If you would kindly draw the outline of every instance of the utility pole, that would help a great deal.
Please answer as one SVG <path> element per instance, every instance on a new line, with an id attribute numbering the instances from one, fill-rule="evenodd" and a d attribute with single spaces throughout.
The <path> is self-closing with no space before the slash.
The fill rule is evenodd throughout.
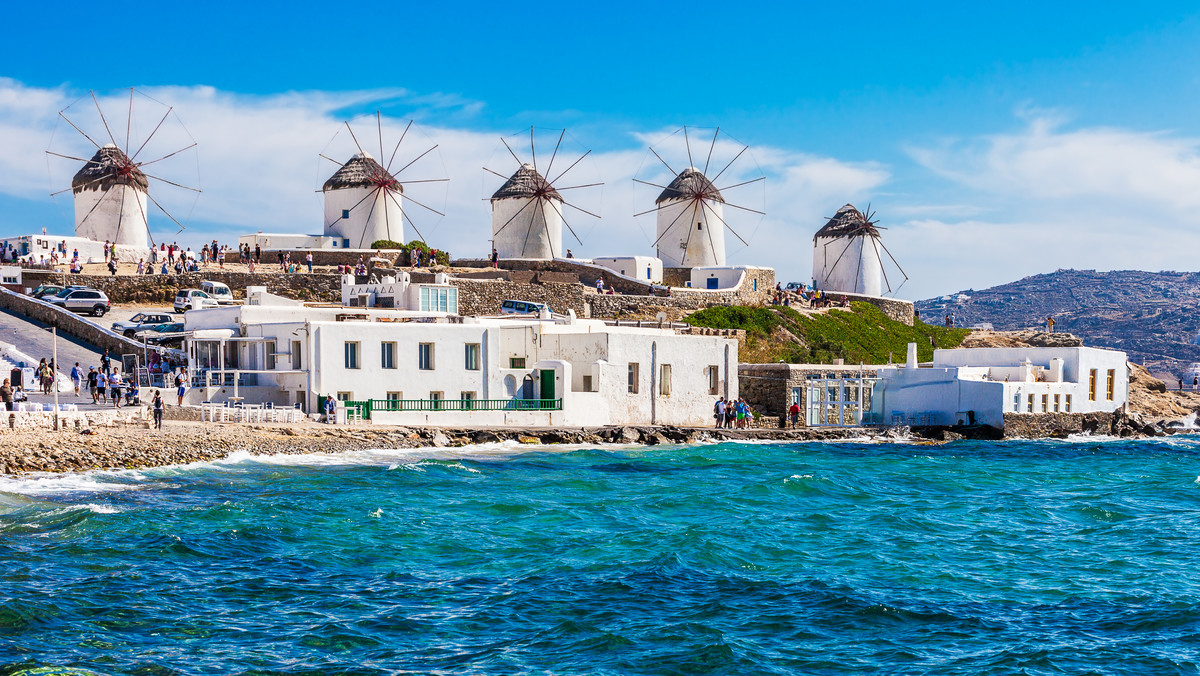
<path id="1" fill-rule="evenodd" d="M 52 325 L 53 346 L 52 355 L 53 366 L 52 380 L 54 391 L 54 407 L 55 411 L 54 422 L 54 428 L 56 432 L 61 430 L 60 420 L 59 397 L 59 388 L 60 384 L 58 380 L 59 364 L 57 360 L 57 327 Z"/>

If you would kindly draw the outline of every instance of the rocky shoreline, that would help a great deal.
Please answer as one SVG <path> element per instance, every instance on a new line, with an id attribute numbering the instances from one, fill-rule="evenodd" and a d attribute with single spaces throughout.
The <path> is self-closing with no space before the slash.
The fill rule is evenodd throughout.
<path id="1" fill-rule="evenodd" d="M 826 441 L 867 438 L 916 440 L 928 444 L 967 438 L 1000 438 L 999 432 L 991 428 L 962 429 L 938 427 L 883 431 L 869 428 L 803 429 L 723 429 L 658 426 L 615 426 L 584 428 L 424 428 L 372 426 L 334 426 L 311 423 L 296 425 L 248 424 L 220 425 L 190 421 L 168 420 L 163 430 L 152 430 L 145 424 L 127 424 L 60 431 L 40 428 L 0 429 L 0 474 L 142 468 L 218 460 L 240 451 L 256 455 L 334 453 L 374 449 L 405 449 L 450 447 L 507 442 L 532 445 L 575 444 L 657 445 L 711 441 Z M 1021 438 L 1060 437 L 1081 433 L 1127 437 L 1163 436 L 1175 430 L 1160 424 L 1148 423 L 1136 414 L 1111 416 L 1104 420 L 1081 419 L 1084 424 L 1030 426 L 1022 429 Z"/>

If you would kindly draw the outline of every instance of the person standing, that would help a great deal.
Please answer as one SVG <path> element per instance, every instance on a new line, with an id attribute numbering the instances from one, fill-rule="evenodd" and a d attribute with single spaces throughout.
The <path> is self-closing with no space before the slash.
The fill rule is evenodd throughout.
<path id="1" fill-rule="evenodd" d="M 498 254 L 497 250 L 493 247 L 491 254 L 491 268 L 498 268 Z"/>
<path id="2" fill-rule="evenodd" d="M 160 390 L 155 390 L 152 403 L 154 424 L 156 429 L 162 429 L 163 416 L 165 405 Z"/>
<path id="3" fill-rule="evenodd" d="M 111 359 L 109 355 L 109 350 L 106 348 L 102 354 L 101 359 L 101 369 L 104 374 L 107 375 L 111 372 Z"/>
<path id="4" fill-rule="evenodd" d="M 70 376 L 73 384 L 76 397 L 80 396 L 82 373 L 79 363 L 77 361 L 72 369 Z"/>
<path id="5" fill-rule="evenodd" d="M 257 242 L 254 249 L 254 256 L 255 262 L 261 264 L 261 247 Z"/>
<path id="6" fill-rule="evenodd" d="M 98 404 L 97 381 L 97 372 L 95 367 L 90 367 L 87 376 L 87 383 L 90 395 L 93 400 L 93 404 Z"/>
<path id="7" fill-rule="evenodd" d="M 3 403 L 6 411 L 13 411 L 13 391 L 10 384 L 10 379 L 5 378 L 0 386 L 0 399 Z"/>
<path id="8" fill-rule="evenodd" d="M 97 397 L 100 401 L 100 403 L 106 404 L 108 403 L 107 394 L 108 375 L 102 370 L 97 373 L 96 384 Z"/>
<path id="9" fill-rule="evenodd" d="M 788 416 L 791 429 L 796 429 L 798 426 L 798 421 L 800 409 L 798 402 L 793 402 L 788 410 Z"/>
<path id="10" fill-rule="evenodd" d="M 723 425 L 725 413 L 725 402 L 724 397 L 720 397 L 714 406 L 715 428 L 719 429 Z"/>
<path id="11" fill-rule="evenodd" d="M 306 253 L 305 261 L 307 266 L 308 273 L 312 275 L 313 269 L 313 256 L 311 252 Z"/>
<path id="12" fill-rule="evenodd" d="M 336 422 L 336 399 L 331 396 L 327 396 L 324 403 L 325 421 L 327 423 L 332 423 Z"/>
<path id="13" fill-rule="evenodd" d="M 184 395 L 186 391 L 187 381 L 187 375 L 186 368 L 181 368 L 179 373 L 175 377 L 175 384 L 177 392 L 178 402 L 178 406 L 182 407 Z"/>

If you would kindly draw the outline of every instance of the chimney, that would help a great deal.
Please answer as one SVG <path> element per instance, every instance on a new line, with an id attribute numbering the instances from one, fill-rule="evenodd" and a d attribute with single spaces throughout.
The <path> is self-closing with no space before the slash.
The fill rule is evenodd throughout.
<path id="1" fill-rule="evenodd" d="M 907 356 L 905 366 L 908 369 L 916 369 L 918 366 L 917 345 L 914 341 L 907 344 Z"/>

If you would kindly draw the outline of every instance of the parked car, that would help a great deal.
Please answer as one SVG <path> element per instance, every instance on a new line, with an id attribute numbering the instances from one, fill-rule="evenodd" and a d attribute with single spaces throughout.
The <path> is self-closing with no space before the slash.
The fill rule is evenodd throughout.
<path id="1" fill-rule="evenodd" d="M 788 282 L 784 287 L 784 291 L 795 292 L 801 292 L 806 290 L 807 285 L 801 282 Z"/>
<path id="2" fill-rule="evenodd" d="M 103 316 L 110 308 L 109 300 L 103 292 L 96 289 L 81 288 L 79 289 L 67 289 L 56 296 L 45 299 L 49 302 L 74 312 L 85 312 L 97 317 Z"/>
<path id="3" fill-rule="evenodd" d="M 237 303 L 229 287 L 224 283 L 206 280 L 201 282 L 200 290 L 215 300 L 220 304 L 235 304 Z"/>
<path id="4" fill-rule="evenodd" d="M 178 341 L 182 342 L 185 324 L 181 322 L 168 322 L 148 327 L 144 330 L 137 332 L 134 336 L 140 339 L 144 339 L 147 344 L 154 345 L 162 345 Z"/>
<path id="5" fill-rule="evenodd" d="M 134 337 L 137 332 L 149 329 L 154 326 L 161 324 L 173 322 L 171 316 L 164 313 L 139 313 L 128 319 L 130 320 L 114 322 L 111 327 L 114 332 L 121 333 L 128 337 Z"/>
<path id="6" fill-rule="evenodd" d="M 501 308 L 501 314 L 540 314 L 542 310 L 550 311 L 549 305 L 541 303 L 513 300 L 503 300 Z"/>
<path id="7" fill-rule="evenodd" d="M 197 289 L 179 289 L 174 299 L 174 311 L 177 313 L 183 313 L 190 310 L 217 307 L 219 303 L 204 292 Z"/>
<path id="8" fill-rule="evenodd" d="M 29 296 L 40 299 L 47 300 L 62 293 L 63 291 L 71 289 L 82 289 L 87 287 L 77 285 L 65 286 L 48 284 L 44 284 L 37 287 Z"/>

